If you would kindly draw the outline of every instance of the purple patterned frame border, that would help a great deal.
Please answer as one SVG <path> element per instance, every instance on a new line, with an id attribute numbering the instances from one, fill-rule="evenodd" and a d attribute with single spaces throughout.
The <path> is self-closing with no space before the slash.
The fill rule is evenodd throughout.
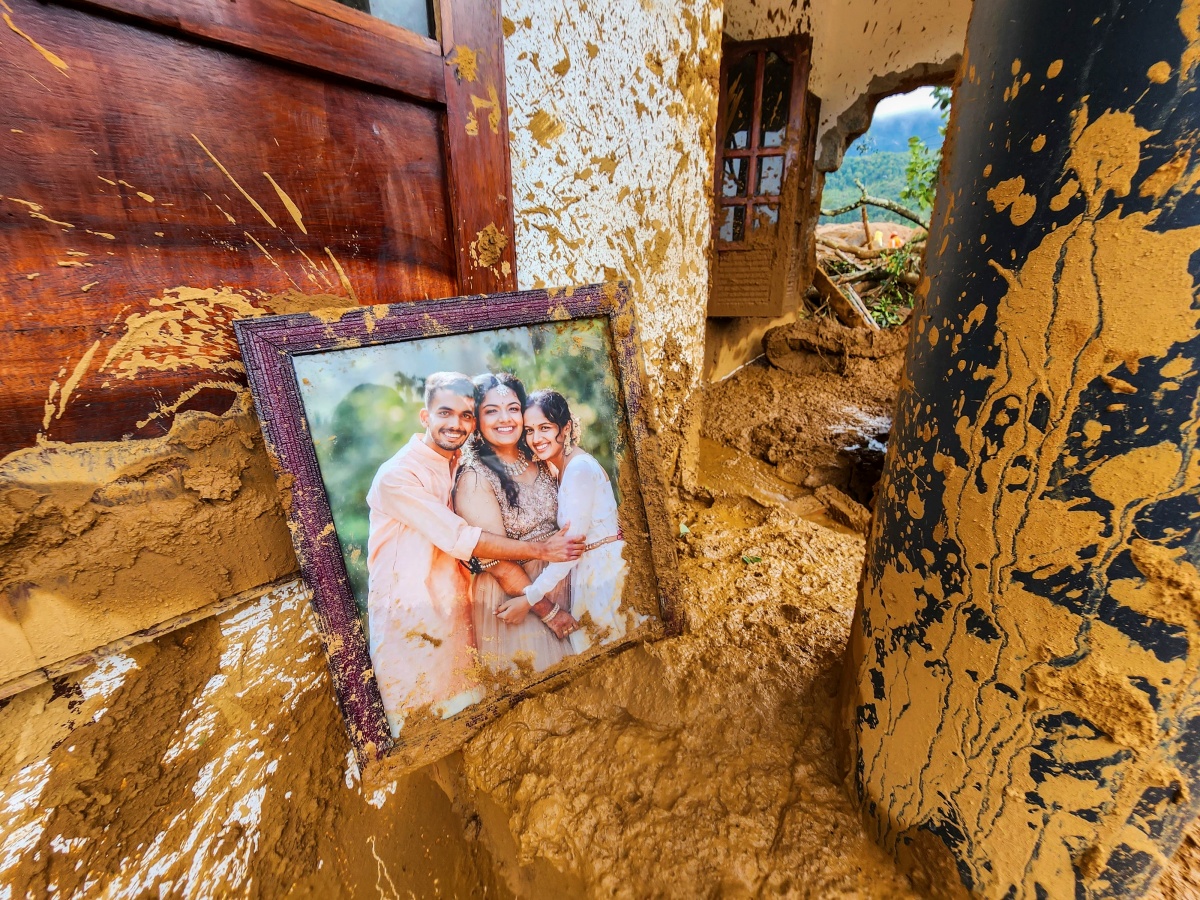
<path id="1" fill-rule="evenodd" d="M 658 490 L 642 491 L 664 637 L 682 629 L 674 588 L 677 567 L 661 475 L 647 425 L 642 387 L 643 365 L 627 283 L 609 283 L 554 290 L 535 290 L 242 319 L 233 322 L 266 446 L 277 476 L 304 582 L 308 585 L 339 704 L 360 766 L 364 768 L 405 744 L 404 738 L 392 740 L 362 629 L 304 411 L 292 356 L 512 327 L 591 318 L 607 318 L 616 358 L 616 373 L 624 404 L 638 485 L 655 482 Z M 463 740 L 501 709 L 467 715 L 456 731 Z M 561 675 L 551 675 L 546 683 L 560 684 Z M 611 648 L 617 653 L 631 644 L 627 643 Z"/>

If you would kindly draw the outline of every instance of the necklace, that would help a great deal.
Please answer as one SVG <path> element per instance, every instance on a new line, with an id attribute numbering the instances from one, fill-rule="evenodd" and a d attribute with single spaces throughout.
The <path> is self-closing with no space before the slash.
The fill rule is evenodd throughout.
<path id="1" fill-rule="evenodd" d="M 511 478 L 518 478 L 529 468 L 530 464 L 529 460 L 521 456 L 518 462 L 512 463 L 500 461 L 507 475 Z"/>

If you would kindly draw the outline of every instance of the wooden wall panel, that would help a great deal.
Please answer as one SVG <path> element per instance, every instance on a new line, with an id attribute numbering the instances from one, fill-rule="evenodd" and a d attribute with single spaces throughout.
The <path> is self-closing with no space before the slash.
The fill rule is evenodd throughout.
<path id="1" fill-rule="evenodd" d="M 331 0 L 241 0 L 215 3 L 193 0 L 59 0 L 135 19 L 166 31 L 183 33 L 212 43 L 350 78 L 403 93 L 414 99 L 444 104 L 446 99 L 440 47 L 437 42 Z"/>
<path id="2" fill-rule="evenodd" d="M 74 9 L 8 0 L 0 33 L 0 80 L 6 95 L 0 110 L 0 347 L 5 415 L 0 418 L 0 456 L 44 437 L 68 442 L 160 434 L 170 425 L 170 416 L 153 414 L 205 379 L 234 377 L 235 348 L 228 322 L 242 304 L 268 310 L 304 306 L 303 294 L 339 295 L 350 305 L 453 295 L 458 292 L 442 110 L 337 79 L 292 69 Z M 201 391 L 192 403 L 208 409 L 229 402 L 228 392 Z M 285 303 L 268 299 L 287 292 L 294 295 Z"/>

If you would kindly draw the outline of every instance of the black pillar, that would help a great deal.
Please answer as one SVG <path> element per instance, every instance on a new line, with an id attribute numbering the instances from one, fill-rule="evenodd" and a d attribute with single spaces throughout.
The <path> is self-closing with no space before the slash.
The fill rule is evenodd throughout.
<path id="1" fill-rule="evenodd" d="M 944 857 L 967 887 L 986 897 L 1133 897 L 1144 892 L 1200 809 L 1200 306 L 1196 302 L 1200 243 L 1200 2 L 1172 0 L 978 0 L 971 21 L 918 306 L 849 656 L 846 703 L 853 779 L 867 815 L 888 847 Z"/>

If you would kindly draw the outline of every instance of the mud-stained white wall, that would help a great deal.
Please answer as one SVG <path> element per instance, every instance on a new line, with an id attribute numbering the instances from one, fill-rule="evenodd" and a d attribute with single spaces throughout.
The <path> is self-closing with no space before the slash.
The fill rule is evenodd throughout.
<path id="1" fill-rule="evenodd" d="M 611 0 L 513 0 L 504 4 L 506 71 L 510 118 L 518 280 L 521 288 L 575 284 L 622 277 L 631 281 L 646 359 L 652 423 L 663 442 L 663 469 L 668 478 L 686 480 L 698 441 L 695 395 L 701 376 L 712 207 L 711 190 L 722 6 L 717 0 L 642 3 Z"/>
<path id="2" fill-rule="evenodd" d="M 308 602 L 299 590 L 289 590 L 237 607 L 0 701 L 0 807 L 10 812 L 0 831 L 0 897 L 9 886 L 14 896 L 105 892 L 114 898 L 163 891 L 183 896 L 280 895 L 291 889 L 319 896 L 507 896 L 480 836 L 477 813 L 454 805 L 435 766 L 378 791 L 365 791 L 348 762 L 349 747 Z M 506 5 L 519 264 L 523 287 L 628 277 L 637 292 L 655 421 L 668 453 L 667 475 L 676 477 L 700 371 L 706 294 L 720 5 L 679 1 L 654 5 Z"/>

